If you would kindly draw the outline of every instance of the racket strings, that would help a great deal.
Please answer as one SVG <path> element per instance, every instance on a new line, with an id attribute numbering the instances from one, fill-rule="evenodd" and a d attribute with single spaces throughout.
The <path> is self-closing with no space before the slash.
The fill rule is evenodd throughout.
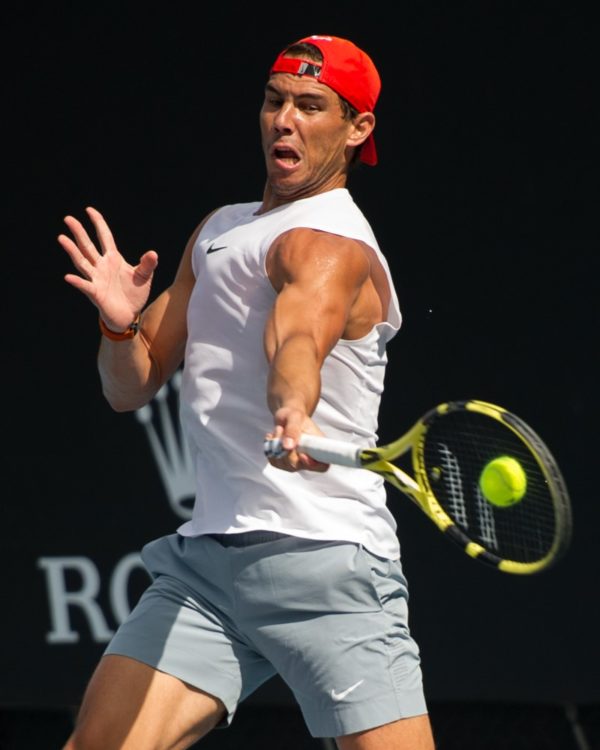
<path id="1" fill-rule="evenodd" d="M 444 510 L 466 536 L 499 558 L 529 563 L 542 559 L 559 543 L 557 536 L 557 512 L 552 493 L 545 475 L 526 441 L 500 420 L 473 411 L 457 410 L 432 420 L 420 446 L 419 457 L 432 492 Z M 524 498 L 509 507 L 499 507 L 489 502 L 482 492 L 479 481 L 482 470 L 491 460 L 500 456 L 511 456 L 521 464 L 527 479 L 527 487 Z"/>

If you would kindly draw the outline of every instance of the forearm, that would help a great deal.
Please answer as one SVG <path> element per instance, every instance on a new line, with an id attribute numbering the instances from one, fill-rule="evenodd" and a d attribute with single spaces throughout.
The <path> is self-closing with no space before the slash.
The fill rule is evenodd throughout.
<path id="1" fill-rule="evenodd" d="M 103 394 L 113 409 L 117 411 L 130 411 L 141 407 L 153 397 L 162 383 L 161 373 L 157 364 L 150 354 L 150 343 L 141 330 L 134 338 L 124 341 L 112 341 L 102 336 L 98 354 L 98 369 L 101 381 Z"/>
<path id="2" fill-rule="evenodd" d="M 283 342 L 275 354 L 270 364 L 267 391 L 267 399 L 270 410 L 274 414 L 280 408 L 291 408 L 303 410 L 307 416 L 311 415 L 316 407 L 320 394 L 321 381 L 320 376 L 320 361 L 314 340 L 309 335 L 296 335 Z"/>

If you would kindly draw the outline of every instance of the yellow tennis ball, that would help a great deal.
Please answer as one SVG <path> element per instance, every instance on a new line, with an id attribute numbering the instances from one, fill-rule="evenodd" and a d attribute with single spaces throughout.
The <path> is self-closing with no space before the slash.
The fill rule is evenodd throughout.
<path id="1" fill-rule="evenodd" d="M 490 461 L 484 468 L 480 476 L 479 483 L 482 494 L 493 505 L 501 507 L 508 507 L 522 500 L 526 492 L 527 486 L 526 474 L 521 465 L 516 459 L 508 456 L 501 456 Z"/>

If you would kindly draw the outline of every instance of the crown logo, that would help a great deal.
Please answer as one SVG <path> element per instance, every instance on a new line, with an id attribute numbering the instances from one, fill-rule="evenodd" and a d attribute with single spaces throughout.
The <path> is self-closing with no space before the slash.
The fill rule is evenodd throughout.
<path id="1" fill-rule="evenodd" d="M 179 370 L 157 393 L 150 403 L 135 411 L 136 418 L 143 426 L 165 490 L 170 507 L 177 516 L 188 521 L 192 516 L 192 510 L 195 493 L 195 472 L 188 446 L 183 433 L 179 416 L 179 396 L 182 380 L 182 374 Z"/>

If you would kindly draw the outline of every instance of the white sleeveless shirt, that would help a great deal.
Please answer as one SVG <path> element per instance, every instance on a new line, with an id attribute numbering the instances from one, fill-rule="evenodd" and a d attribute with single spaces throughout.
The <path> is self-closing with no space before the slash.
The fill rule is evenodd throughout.
<path id="1" fill-rule="evenodd" d="M 276 237 L 293 228 L 306 227 L 361 240 L 374 249 L 388 277 L 391 295 L 387 319 L 357 341 L 340 340 L 325 360 L 321 373 L 322 385 L 319 403 L 312 417 L 327 436 L 373 446 L 377 439 L 377 419 L 387 360 L 385 345 L 400 327 L 401 316 L 387 262 L 380 251 L 371 228 L 345 187 L 293 202 L 259 215 L 260 202 L 224 206 L 212 215 L 202 229 L 193 247 L 192 264 L 196 280 L 189 304 L 187 320 L 188 334 L 181 394 L 181 419 L 195 464 L 197 489 L 192 519 L 177 529 L 182 536 L 268 530 L 306 538 L 357 542 L 380 556 L 393 559 L 400 555 L 395 520 L 386 505 L 384 481 L 372 472 L 332 465 L 327 472 L 285 472 L 270 466 L 263 453 L 264 435 L 273 428 L 273 419 L 266 402 L 267 362 L 263 346 L 264 329 L 276 295 L 265 271 L 265 258 Z"/>

